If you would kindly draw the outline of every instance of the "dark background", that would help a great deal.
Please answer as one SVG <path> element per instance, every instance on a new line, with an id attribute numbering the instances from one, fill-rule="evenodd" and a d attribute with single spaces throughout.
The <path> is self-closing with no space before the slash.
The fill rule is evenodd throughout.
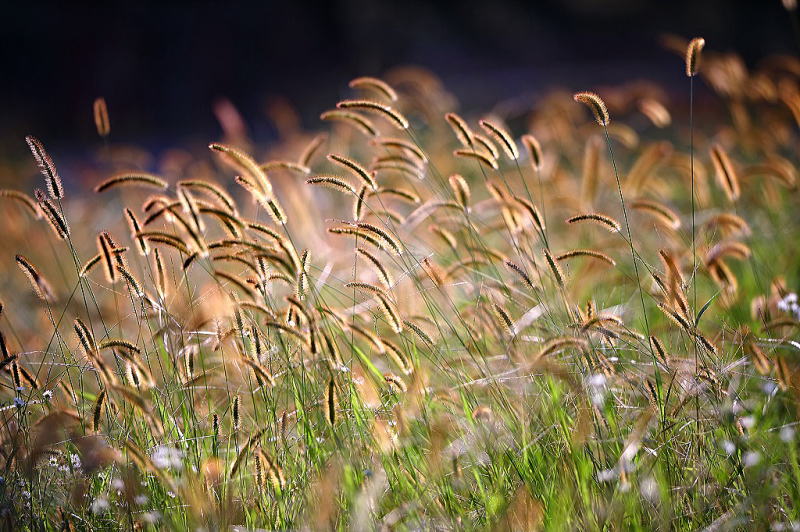
<path id="1" fill-rule="evenodd" d="M 450 90 L 470 107 L 488 106 L 504 98 L 536 92 L 555 85 L 581 89 L 641 77 L 652 78 L 667 87 L 686 87 L 680 59 L 660 47 L 658 38 L 665 31 L 686 37 L 705 36 L 709 49 L 740 52 L 749 64 L 771 52 L 797 52 L 791 16 L 777 0 L 738 2 L 719 0 L 663 1 L 627 0 L 545 0 L 534 2 L 507 0 L 466 0 L 428 4 L 414 1 L 340 0 L 310 3 L 291 1 L 228 4 L 219 2 L 174 3 L 141 1 L 118 7 L 24 2 L 5 7 L 0 18 L 0 156 L 15 156 L 26 151 L 22 138 L 31 132 L 57 151 L 97 140 L 91 116 L 92 99 L 103 95 L 109 103 L 113 139 L 173 143 L 192 138 L 213 139 L 220 132 L 210 107 L 219 96 L 229 97 L 243 113 L 256 136 L 270 134 L 263 108 L 271 96 L 284 96 L 302 109 L 306 125 L 313 126 L 319 112 L 331 106 L 344 91 L 347 80 L 358 75 L 375 75 L 396 64 L 421 64 L 441 75 Z"/>

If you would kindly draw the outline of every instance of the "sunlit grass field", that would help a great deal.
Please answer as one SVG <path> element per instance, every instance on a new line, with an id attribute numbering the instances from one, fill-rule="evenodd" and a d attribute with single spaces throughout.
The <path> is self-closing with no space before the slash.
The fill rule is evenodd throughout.
<path id="1" fill-rule="evenodd" d="M 264 144 L 249 138 L 238 110 L 226 101 L 214 107 L 224 138 L 153 154 L 114 139 L 113 95 L 95 102 L 96 147 L 82 175 L 61 174 L 43 139 L 27 137 L 33 158 L 5 164 L 14 171 L 2 191 L 1 272 L 0 518 L 7 529 L 38 530 L 461 530 L 795 530 L 800 528 L 800 466 L 796 430 L 800 384 L 797 150 L 800 115 L 800 60 L 774 56 L 749 69 L 737 56 L 674 37 L 665 44 L 676 53 L 674 76 L 686 89 L 677 96 L 648 81 L 592 88 L 593 92 L 553 91 L 512 112 L 459 108 L 435 74 L 412 66 L 351 81 L 347 94 L 306 131 L 288 107 L 273 112 L 280 139 Z"/>

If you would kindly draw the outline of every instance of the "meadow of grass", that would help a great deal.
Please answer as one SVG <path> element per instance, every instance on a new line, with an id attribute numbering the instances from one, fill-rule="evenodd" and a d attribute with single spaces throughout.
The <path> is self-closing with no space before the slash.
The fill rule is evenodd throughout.
<path id="1" fill-rule="evenodd" d="M 796 431 L 800 387 L 798 271 L 797 127 L 800 122 L 800 61 L 793 57 L 770 57 L 749 70 L 736 55 L 704 50 L 702 40 L 666 42 L 676 52 L 675 73 L 687 90 L 675 106 L 662 88 L 646 81 L 596 89 L 598 94 L 553 91 L 520 110 L 458 115 L 453 98 L 432 73 L 413 67 L 351 82 L 348 96 L 322 115 L 318 132 L 302 130 L 289 107 L 273 110 L 279 141 L 263 147 L 249 139 L 235 108 L 223 103 L 215 108 L 225 136 L 206 150 L 169 149 L 155 156 L 116 141 L 104 100 L 95 102 L 94 117 L 100 137 L 95 160 L 86 163 L 94 191 L 59 172 L 42 139 L 26 138 L 34 158 L 16 163 L 16 187 L 0 191 L 2 207 L 0 517 L 5 528 L 32 530 L 154 529 L 389 530 L 800 529 L 800 463 Z M 693 100 L 702 87 L 702 109 Z"/>

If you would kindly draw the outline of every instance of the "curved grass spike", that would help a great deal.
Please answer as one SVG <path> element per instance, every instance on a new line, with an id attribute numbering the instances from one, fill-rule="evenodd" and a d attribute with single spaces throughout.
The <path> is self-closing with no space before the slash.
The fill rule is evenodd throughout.
<path id="1" fill-rule="evenodd" d="M 329 154 L 327 157 L 330 161 L 348 170 L 370 187 L 375 192 L 378 188 L 377 183 L 374 178 L 374 175 L 369 173 L 363 166 L 351 159 L 337 154 Z"/>
<path id="2" fill-rule="evenodd" d="M 532 289 L 536 289 L 529 275 L 518 265 L 510 260 L 504 260 L 504 262 L 509 269 L 522 279 L 525 284 Z"/>
<path id="3" fill-rule="evenodd" d="M 298 164 L 304 167 L 309 168 L 312 160 L 317 151 L 328 139 L 328 135 L 324 133 L 317 135 L 311 140 L 303 151 L 298 159 Z"/>
<path id="4" fill-rule="evenodd" d="M 612 266 L 616 266 L 616 261 L 604 253 L 595 250 L 587 249 L 579 249 L 577 250 L 573 250 L 560 254 L 556 258 L 557 261 L 562 261 L 577 257 L 587 257 L 600 260 Z"/>
<path id="5" fill-rule="evenodd" d="M 576 93 L 573 97 L 576 102 L 582 103 L 590 108 L 597 123 L 601 126 L 605 127 L 609 125 L 610 121 L 610 116 L 603 100 L 595 93 L 587 91 Z"/>
<path id="6" fill-rule="evenodd" d="M 544 253 L 546 261 L 559 287 L 563 289 L 565 285 L 565 277 L 563 272 L 558 264 L 554 259 L 549 249 L 545 248 Z"/>
<path id="7" fill-rule="evenodd" d="M 497 161 L 500 157 L 500 153 L 498 149 L 490 139 L 482 135 L 475 133 L 474 138 L 477 144 L 477 148 L 479 148 L 474 151 L 481 151 L 485 153 L 490 159 Z"/>
<path id="8" fill-rule="evenodd" d="M 350 194 L 357 197 L 358 193 L 351 184 L 337 176 L 329 175 L 320 175 L 307 179 L 305 184 L 316 185 L 320 185 L 328 187 L 343 193 Z"/>
<path id="9" fill-rule="evenodd" d="M 399 149 L 412 154 L 422 163 L 428 163 L 428 158 L 420 147 L 409 141 L 408 140 L 390 137 L 384 137 L 382 138 L 377 138 L 370 141 L 370 144 L 387 148 Z"/>
<path id="10" fill-rule="evenodd" d="M 453 174 L 448 179 L 449 184 L 453 194 L 457 202 L 464 210 L 468 210 L 469 206 L 471 193 L 470 188 L 464 177 L 458 174 Z"/>
<path id="11" fill-rule="evenodd" d="M 412 331 L 425 343 L 431 348 L 435 348 L 435 344 L 432 339 L 424 330 L 414 323 L 408 320 L 404 320 L 403 325 L 408 328 Z"/>
<path id="12" fill-rule="evenodd" d="M 136 240 L 139 246 L 140 254 L 147 257 L 149 254 L 149 247 L 146 240 L 144 238 L 135 236 L 141 232 L 141 228 L 135 215 L 129 208 L 125 208 L 125 212 L 131 233 L 131 237 Z"/>
<path id="13" fill-rule="evenodd" d="M 133 343 L 123 339 L 117 339 L 110 338 L 101 341 L 98 345 L 98 350 L 109 349 L 124 349 L 132 352 L 137 354 L 141 354 L 141 350 Z"/>
<path id="14" fill-rule="evenodd" d="M 387 349 L 386 353 L 393 362 L 403 373 L 407 375 L 411 374 L 414 370 L 411 360 L 407 357 L 397 345 L 388 340 L 382 340 Z"/>
<path id="15" fill-rule="evenodd" d="M 676 230 L 681 227 L 681 221 L 677 214 L 671 209 L 662 203 L 652 200 L 637 200 L 631 203 L 631 208 L 635 210 L 639 210 L 652 216 L 663 225 L 671 229 Z"/>
<path id="16" fill-rule="evenodd" d="M 45 217 L 53 230 L 60 239 L 66 240 L 70 234 L 70 229 L 65 218 L 60 210 L 53 204 L 52 200 L 46 197 L 40 189 L 35 189 L 34 194 L 40 209 L 45 215 Z"/>
<path id="17" fill-rule="evenodd" d="M 493 301 L 492 306 L 493 312 L 500 322 L 502 326 L 510 337 L 514 337 L 516 334 L 513 321 L 510 317 L 507 311 L 501 306 Z"/>
<path id="18" fill-rule="evenodd" d="M 375 269 L 382 284 L 388 289 L 390 289 L 394 283 L 392 276 L 387 269 L 379 260 L 379 259 L 367 250 L 363 248 L 357 248 L 356 252 L 366 259 Z"/>
<path id="19" fill-rule="evenodd" d="M 20 254 L 16 254 L 15 259 L 19 267 L 28 279 L 34 292 L 39 299 L 49 303 L 53 301 L 54 297 L 50 286 L 31 262 L 27 258 Z"/>
<path id="20" fill-rule="evenodd" d="M 112 250 L 116 247 L 108 232 L 102 231 L 97 238 L 98 247 L 105 267 L 106 278 L 109 283 L 114 283 L 116 280 L 116 270 L 115 265 L 116 261 L 112 257 Z"/>
<path id="21" fill-rule="evenodd" d="M 101 253 L 98 253 L 87 261 L 80 270 L 79 274 L 80 278 L 85 276 L 91 271 L 93 267 L 101 261 L 103 257 Z"/>
<path id="22" fill-rule="evenodd" d="M 54 163 L 42 144 L 38 139 L 32 136 L 26 136 L 25 139 L 41 172 L 45 178 L 45 181 L 50 198 L 55 199 L 60 199 L 64 197 L 64 191 L 62 182 Z"/>
<path id="23" fill-rule="evenodd" d="M 654 336 L 650 336 L 649 340 L 658 358 L 659 362 L 666 367 L 669 367 L 670 358 L 663 344 L 658 338 Z"/>
<path id="24" fill-rule="evenodd" d="M 389 195 L 412 204 L 419 204 L 421 201 L 420 197 L 412 191 L 405 189 L 391 187 L 380 187 L 373 195 Z"/>
<path id="25" fill-rule="evenodd" d="M 282 207 L 278 202 L 276 198 L 272 197 L 267 199 L 265 207 L 266 207 L 269 213 L 275 222 L 284 226 L 287 222 L 287 217 Z"/>
<path id="26" fill-rule="evenodd" d="M 546 342 L 535 358 L 540 359 L 547 356 L 556 354 L 564 350 L 572 347 L 584 350 L 588 348 L 588 342 L 584 339 L 572 337 L 557 337 Z"/>
<path id="27" fill-rule="evenodd" d="M 273 191 L 271 184 L 266 174 L 251 156 L 244 152 L 236 148 L 224 144 L 216 143 L 210 143 L 209 149 L 221 154 L 223 159 L 228 165 L 245 173 L 250 183 L 253 183 L 259 187 L 259 190 L 263 196 L 271 196 Z"/>
<path id="28" fill-rule="evenodd" d="M 110 123 L 107 106 L 105 99 L 101 97 L 96 99 L 93 104 L 93 117 L 98 135 L 102 138 L 108 137 L 110 133 Z"/>
<path id="29" fill-rule="evenodd" d="M 292 161 L 269 161 L 261 165 L 262 170 L 268 173 L 269 172 L 276 169 L 280 169 L 295 172 L 301 174 L 307 175 L 311 173 L 311 169 Z"/>
<path id="30" fill-rule="evenodd" d="M 403 249 L 401 243 L 386 231 L 372 224 L 364 222 L 356 222 L 356 227 L 362 231 L 374 234 L 378 239 L 386 243 L 387 246 L 397 255 L 402 255 Z"/>
<path id="31" fill-rule="evenodd" d="M 309 283 L 308 272 L 310 257 L 310 250 L 307 249 L 302 252 L 300 259 L 300 266 L 297 273 L 296 290 L 296 295 L 298 299 L 302 301 L 305 297 L 309 288 Z"/>
<path id="32" fill-rule="evenodd" d="M 202 190 L 208 193 L 216 199 L 230 212 L 235 214 L 237 210 L 235 202 L 231 196 L 223 189 L 217 185 L 203 180 L 196 179 L 194 180 L 184 180 L 178 181 L 177 186 L 180 188 L 192 188 Z"/>
<path id="33" fill-rule="evenodd" d="M 353 79 L 349 83 L 349 87 L 359 89 L 371 91 L 379 94 L 393 102 L 397 101 L 398 97 L 396 92 L 389 84 L 382 80 L 374 77 L 364 76 Z"/>
<path id="34" fill-rule="evenodd" d="M 0 197 L 6 197 L 16 201 L 26 208 L 35 219 L 42 219 L 42 213 L 36 202 L 28 195 L 18 191 L 9 189 L 0 189 Z"/>
<path id="35" fill-rule="evenodd" d="M 480 120 L 479 125 L 502 146 L 505 153 L 510 160 L 519 160 L 519 151 L 513 138 L 508 131 L 493 122 L 486 120 Z"/>
<path id="36" fill-rule="evenodd" d="M 532 166 L 537 171 L 541 171 L 543 162 L 543 154 L 541 146 L 537 138 L 529 134 L 525 134 L 521 139 L 528 152 Z"/>
<path id="37" fill-rule="evenodd" d="M 337 120 L 349 124 L 353 126 L 364 134 L 373 137 L 378 136 L 378 132 L 371 120 L 357 113 L 339 110 L 331 110 L 322 113 L 319 118 L 326 121 Z"/>
<path id="38" fill-rule="evenodd" d="M 699 65 L 701 54 L 701 52 L 705 45 L 705 40 L 699 36 L 691 40 L 687 46 L 685 59 L 686 67 L 686 75 L 689 77 L 693 77 L 697 75 L 699 69 Z"/>
<path id="39" fill-rule="evenodd" d="M 523 210 L 527 212 L 538 231 L 544 234 L 545 228 L 546 230 L 544 219 L 536 206 L 531 203 L 528 199 L 516 196 L 513 196 L 511 200 L 520 205 Z"/>
<path id="40" fill-rule="evenodd" d="M 98 395 L 96 399 L 95 404 L 93 411 L 93 430 L 96 432 L 100 432 L 100 426 L 102 414 L 103 409 L 107 395 L 106 389 L 102 389 Z"/>
<path id="41" fill-rule="evenodd" d="M 337 103 L 337 108 L 342 109 L 358 109 L 373 112 L 384 116 L 393 125 L 397 128 L 403 130 L 408 129 L 409 125 L 408 120 L 400 113 L 387 104 L 383 104 L 377 101 L 360 99 L 361 100 L 345 100 Z"/>
<path id="42" fill-rule="evenodd" d="M 595 222 L 603 226 L 610 231 L 615 232 L 621 232 L 621 227 L 619 223 L 611 217 L 598 213 L 586 213 L 569 217 L 565 223 L 572 224 L 586 221 L 591 222 Z"/>
<path id="43" fill-rule="evenodd" d="M 495 158 L 490 155 L 471 149 L 458 149 L 453 152 L 454 156 L 473 159 L 496 171 L 499 167 Z"/>
<path id="44" fill-rule="evenodd" d="M 166 190 L 169 184 L 161 178 L 155 175 L 147 173 L 122 173 L 109 178 L 97 185 L 94 190 L 97 193 L 101 193 L 111 188 L 119 186 L 141 186 Z"/>
<path id="45" fill-rule="evenodd" d="M 327 421 L 332 427 L 336 425 L 337 418 L 338 398 L 334 379 L 331 377 L 328 382 L 326 390 L 325 403 L 325 416 Z"/>
<path id="46" fill-rule="evenodd" d="M 719 184 L 725 193 L 730 202 L 734 202 L 740 198 L 740 189 L 738 177 L 727 153 L 719 144 L 714 144 L 711 148 L 710 153 L 716 176 Z"/>
<path id="47" fill-rule="evenodd" d="M 460 143 L 465 147 L 470 148 L 474 148 L 475 144 L 475 138 L 474 133 L 465 120 L 455 113 L 450 112 L 445 115 L 446 120 L 455 134 Z"/>

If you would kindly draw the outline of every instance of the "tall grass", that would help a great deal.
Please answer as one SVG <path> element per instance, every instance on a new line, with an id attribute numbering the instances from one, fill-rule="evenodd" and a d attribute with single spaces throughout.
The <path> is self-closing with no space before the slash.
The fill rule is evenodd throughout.
<path id="1" fill-rule="evenodd" d="M 217 110 L 225 134 L 205 151 L 169 150 L 156 159 L 136 148 L 115 143 L 105 99 L 95 101 L 94 118 L 101 139 L 93 193 L 58 171 L 43 142 L 27 138 L 50 193 L 3 189 L 2 372 L 0 517 L 7 528 L 26 529 L 420 529 L 789 529 L 800 525 L 800 466 L 796 437 L 799 362 L 796 154 L 800 116 L 800 61 L 774 57 L 750 72 L 735 55 L 702 52 L 695 41 L 671 44 L 689 56 L 690 104 L 687 112 L 651 83 L 632 83 L 574 96 L 595 112 L 595 124 L 571 95 L 553 91 L 521 115 L 455 115 L 453 98 L 430 72 L 410 67 L 352 81 L 348 97 L 322 114 L 324 133 L 281 127 L 281 141 L 265 148 L 248 140 L 236 111 L 228 102 Z M 18 175 L 33 174 L 33 164 L 24 164 Z"/>

